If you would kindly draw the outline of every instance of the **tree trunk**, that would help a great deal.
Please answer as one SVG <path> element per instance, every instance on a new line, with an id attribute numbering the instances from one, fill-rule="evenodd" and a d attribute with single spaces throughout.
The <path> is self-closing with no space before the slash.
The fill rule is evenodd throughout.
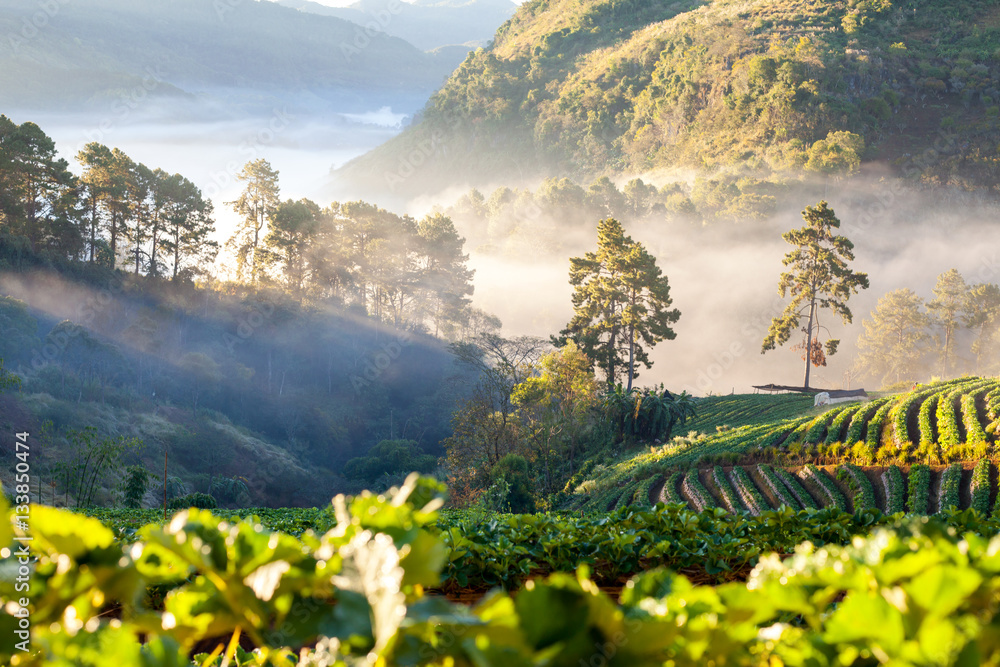
<path id="1" fill-rule="evenodd" d="M 813 336 L 813 331 L 815 311 L 815 296 L 813 296 L 810 307 L 810 314 L 807 329 L 805 369 L 804 378 L 804 388 L 809 389 L 810 374 L 811 368 L 811 359 Z"/>
<path id="2" fill-rule="evenodd" d="M 634 359 L 635 337 L 635 327 L 634 324 L 629 326 L 629 356 L 628 379 L 628 390 L 630 393 L 632 389 L 634 370 Z"/>
<path id="3" fill-rule="evenodd" d="M 946 327 L 945 335 L 944 354 L 944 368 L 943 373 L 944 379 L 948 379 L 949 362 L 949 351 L 952 332 L 950 327 Z"/>

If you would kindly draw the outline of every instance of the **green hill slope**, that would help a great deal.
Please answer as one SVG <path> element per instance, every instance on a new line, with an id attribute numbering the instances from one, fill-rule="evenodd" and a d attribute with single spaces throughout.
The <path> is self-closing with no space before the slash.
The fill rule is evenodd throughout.
<path id="1" fill-rule="evenodd" d="M 436 187 L 458 174 L 469 181 L 566 173 L 581 176 L 677 167 L 744 172 L 845 172 L 856 167 L 859 158 L 893 161 L 932 148 L 947 156 L 921 174 L 930 180 L 964 178 L 978 184 L 989 183 L 995 172 L 993 156 L 1000 137 L 998 3 L 993 0 L 932 1 L 844 0 L 837 2 L 773 0 L 717 0 L 665 3 L 648 0 L 532 0 L 499 29 L 491 47 L 472 53 L 428 104 L 421 121 L 399 137 L 345 167 L 341 175 L 358 183 L 367 179 L 407 191 Z"/>

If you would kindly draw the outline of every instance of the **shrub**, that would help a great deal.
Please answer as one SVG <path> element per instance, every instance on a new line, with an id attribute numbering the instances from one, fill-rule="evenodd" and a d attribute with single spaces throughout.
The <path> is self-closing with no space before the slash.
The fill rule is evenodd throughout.
<path id="1" fill-rule="evenodd" d="M 150 478 L 149 472 L 141 466 L 135 465 L 127 468 L 121 483 L 120 491 L 122 496 L 122 503 L 125 508 L 140 508 L 142 500 L 149 486 Z"/>
<path id="2" fill-rule="evenodd" d="M 217 502 L 213 496 L 199 492 L 175 498 L 168 503 L 168 509 L 186 509 L 192 507 L 200 509 L 213 509 L 217 508 Z"/>
<path id="3" fill-rule="evenodd" d="M 505 456 L 498 462 L 491 472 L 492 487 L 497 506 L 489 508 L 494 510 L 516 513 L 533 513 L 536 508 L 532 488 L 533 484 L 527 461 L 522 456 L 512 453 Z"/>

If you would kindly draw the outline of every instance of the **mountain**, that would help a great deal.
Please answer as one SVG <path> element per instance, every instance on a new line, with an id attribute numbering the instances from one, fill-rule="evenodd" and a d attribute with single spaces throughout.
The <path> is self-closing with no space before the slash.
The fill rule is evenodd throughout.
<path id="1" fill-rule="evenodd" d="M 400 0 L 361 0 L 345 7 L 334 7 L 308 0 L 275 0 L 279 4 L 311 13 L 337 17 L 386 34 L 404 39 L 422 49 L 429 51 L 445 46 L 468 45 L 466 51 L 486 43 L 492 38 L 497 27 L 510 18 L 517 6 L 509 0 L 419 0 L 413 3 Z M 461 63 L 461 58 L 454 65 Z"/>
<path id="2" fill-rule="evenodd" d="M 394 96 L 424 96 L 441 85 L 455 63 L 426 53 L 400 39 L 383 34 L 365 35 L 361 27 L 336 17 L 310 15 L 268 2 L 243 2 L 239 0 L 163 0 L 156 2 L 131 2 L 127 0 L 85 0 L 69 3 L 38 3 L 31 0 L 0 0 L 0 73 L 0 107 L 30 110 L 62 110 L 101 109 L 116 101 L 127 104 L 151 95 L 196 104 L 214 103 L 235 110 L 267 109 L 268 113 L 276 103 L 321 105 L 335 99 L 342 102 L 364 96 L 361 111 Z"/>
<path id="3" fill-rule="evenodd" d="M 498 30 L 492 45 L 470 54 L 405 133 L 344 167 L 336 176 L 341 184 L 413 194 L 441 188 L 561 174 L 578 178 L 671 170 L 742 174 L 801 173 L 840 175 L 856 170 L 859 162 L 881 161 L 908 178 L 986 188 L 995 181 L 1000 128 L 1000 12 L 996 0 L 933 1 L 929 0 L 844 0 L 837 2 L 770 0 L 706 0 L 663 3 L 649 0 L 530 0 Z"/>

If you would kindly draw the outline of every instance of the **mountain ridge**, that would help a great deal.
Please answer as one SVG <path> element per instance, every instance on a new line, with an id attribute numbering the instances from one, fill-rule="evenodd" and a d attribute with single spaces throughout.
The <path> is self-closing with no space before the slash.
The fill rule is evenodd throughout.
<path id="1" fill-rule="evenodd" d="M 174 0 L 152 4 L 123 2 L 119 0 L 91 0 L 82 4 L 55 4 L 45 11 L 25 0 L 4 0 L 0 31 L 9 38 L 0 41 L 0 104 L 8 109 L 69 110 L 100 107 L 107 98 L 116 98 L 140 86 L 151 70 L 156 72 L 154 95 L 190 99 L 192 95 L 213 96 L 231 101 L 234 106 L 270 107 L 284 99 L 311 94 L 330 101 L 347 91 L 362 91 L 370 96 L 382 94 L 425 95 L 441 84 L 455 63 L 426 53 L 400 39 L 382 34 L 367 35 L 360 48 L 355 43 L 360 27 L 337 17 L 308 15 L 274 3 L 197 0 Z"/>

